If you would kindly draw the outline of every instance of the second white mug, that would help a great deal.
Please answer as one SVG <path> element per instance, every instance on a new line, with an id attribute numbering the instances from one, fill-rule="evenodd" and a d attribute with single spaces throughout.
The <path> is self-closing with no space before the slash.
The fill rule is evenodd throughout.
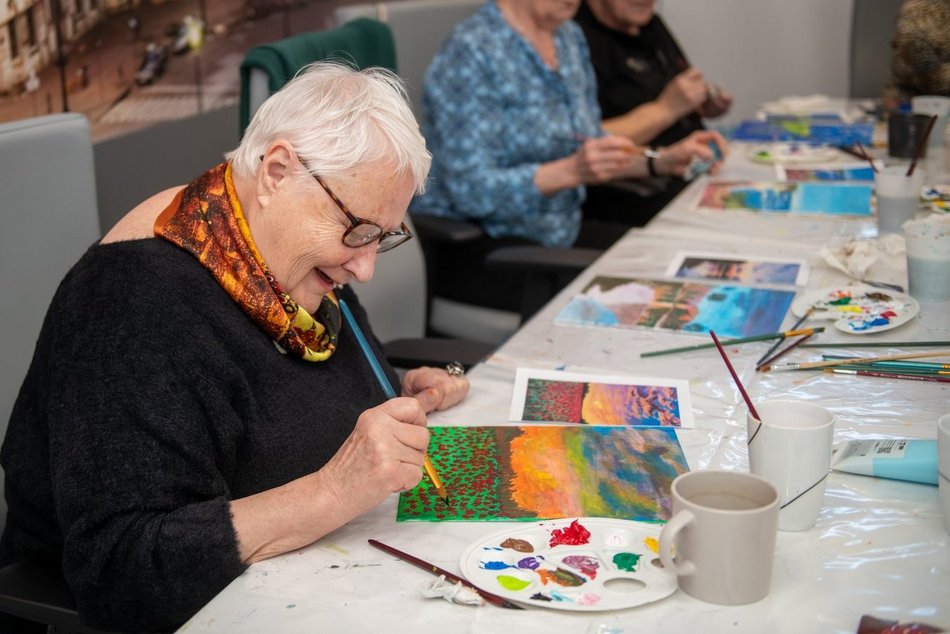
<path id="1" fill-rule="evenodd" d="M 826 478 L 829 472 L 834 434 L 834 418 L 827 409 L 811 403 L 787 400 L 767 400 L 755 404 L 762 421 L 757 420 L 751 413 L 747 413 L 748 447 L 750 472 L 763 477 L 774 485 L 779 492 L 780 506 L 778 530 L 793 531 L 806 530 L 814 526 L 823 504 Z"/>

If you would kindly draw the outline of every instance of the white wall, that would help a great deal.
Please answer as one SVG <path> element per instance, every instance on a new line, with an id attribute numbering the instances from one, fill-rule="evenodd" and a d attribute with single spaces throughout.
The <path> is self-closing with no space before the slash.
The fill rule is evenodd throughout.
<path id="1" fill-rule="evenodd" d="M 833 97 L 846 97 L 848 92 L 849 42 L 852 0 L 663 0 L 656 5 L 692 64 L 702 70 L 709 81 L 721 85 L 734 95 L 735 103 L 728 117 L 721 119 L 727 124 L 753 116 L 761 103 L 790 95 L 824 94 Z"/>

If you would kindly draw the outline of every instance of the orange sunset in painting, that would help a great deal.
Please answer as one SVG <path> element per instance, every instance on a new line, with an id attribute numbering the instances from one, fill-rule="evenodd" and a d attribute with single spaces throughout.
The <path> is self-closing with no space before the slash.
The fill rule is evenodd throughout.
<path id="1" fill-rule="evenodd" d="M 490 427 L 431 427 L 430 454 L 452 498 L 452 505 L 444 505 L 426 477 L 414 489 L 400 494 L 397 520 L 450 521 L 535 520 L 571 517 L 606 517 L 650 521 L 668 520 L 671 513 L 670 487 L 673 479 L 689 470 L 674 428 L 664 427 L 593 426 L 583 425 L 522 425 Z"/>
<path id="2" fill-rule="evenodd" d="M 663 426 L 677 427 L 682 425 L 677 387 L 642 385 L 624 385 L 589 382 L 560 381 L 533 378 L 528 380 L 523 416 L 522 420 L 540 422 L 566 422 L 599 425 Z"/>

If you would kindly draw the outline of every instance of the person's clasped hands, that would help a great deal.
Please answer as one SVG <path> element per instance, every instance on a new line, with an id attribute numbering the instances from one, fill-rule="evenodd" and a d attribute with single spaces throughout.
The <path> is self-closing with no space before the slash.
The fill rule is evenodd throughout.
<path id="1" fill-rule="evenodd" d="M 624 137 L 613 135 L 586 139 L 574 154 L 574 168 L 582 184 L 598 184 L 626 176 L 630 168 L 631 158 L 639 152 L 638 146 L 628 139 Z"/>
<path id="2" fill-rule="evenodd" d="M 714 175 L 718 172 L 722 162 L 727 155 L 728 151 L 727 143 L 720 133 L 710 130 L 699 130 L 675 144 L 660 149 L 659 156 L 656 160 L 657 173 L 683 177 L 690 163 L 695 159 L 702 161 L 712 161 L 708 172 Z M 719 151 L 719 159 L 710 144 L 715 144 Z"/>
<path id="3" fill-rule="evenodd" d="M 625 137 L 614 135 L 586 139 L 573 156 L 575 170 L 581 184 L 598 184 L 621 178 L 645 176 L 648 169 L 635 167 L 635 161 L 641 161 L 644 150 Z M 712 161 L 709 172 L 716 174 L 722 161 L 727 154 L 727 142 L 718 132 L 701 129 L 675 144 L 657 150 L 653 165 L 656 176 L 683 176 L 692 160 Z M 718 146 L 720 158 L 713 160 L 716 156 L 710 144 Z"/>
<path id="4" fill-rule="evenodd" d="M 667 108 L 671 115 L 671 119 L 676 120 L 692 112 L 697 112 L 703 117 L 711 118 L 720 116 L 726 113 L 732 105 L 733 97 L 721 87 L 707 83 L 701 71 L 694 67 L 690 67 L 680 73 L 669 82 L 663 90 L 658 99 L 658 103 Z"/>

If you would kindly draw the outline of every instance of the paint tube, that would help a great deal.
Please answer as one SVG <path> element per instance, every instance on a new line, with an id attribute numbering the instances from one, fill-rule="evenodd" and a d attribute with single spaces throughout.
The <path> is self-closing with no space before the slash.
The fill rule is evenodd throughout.
<path id="1" fill-rule="evenodd" d="M 837 445 L 833 448 L 831 469 L 838 471 L 934 485 L 938 484 L 937 475 L 937 440 L 907 439 L 879 439 L 877 440 L 857 440 Z"/>

